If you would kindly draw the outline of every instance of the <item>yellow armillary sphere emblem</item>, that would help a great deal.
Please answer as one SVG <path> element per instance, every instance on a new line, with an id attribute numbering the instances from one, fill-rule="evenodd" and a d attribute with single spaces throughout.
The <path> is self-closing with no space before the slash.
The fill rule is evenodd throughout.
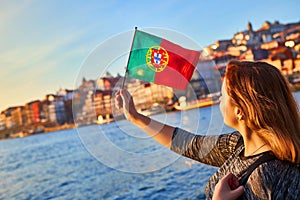
<path id="1" fill-rule="evenodd" d="M 157 72 L 162 72 L 165 68 L 167 65 L 169 61 L 169 57 L 168 53 L 165 49 L 160 46 L 153 46 L 149 48 L 146 55 L 146 62 L 149 68 L 154 71 Z"/>

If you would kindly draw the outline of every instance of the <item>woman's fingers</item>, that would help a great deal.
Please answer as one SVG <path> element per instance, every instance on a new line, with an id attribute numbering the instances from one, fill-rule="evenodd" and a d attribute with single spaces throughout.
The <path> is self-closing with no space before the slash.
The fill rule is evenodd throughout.
<path id="1" fill-rule="evenodd" d="M 224 178 L 226 182 L 227 181 L 229 185 L 232 190 L 237 189 L 235 188 L 239 187 L 239 182 L 237 177 L 231 173 L 227 174 Z"/>
<path id="2" fill-rule="evenodd" d="M 121 109 L 123 106 L 123 102 L 120 92 L 120 90 L 116 92 L 115 95 L 115 104 L 117 108 L 117 109 Z"/>
<path id="3" fill-rule="evenodd" d="M 127 110 L 128 111 L 129 111 L 130 103 L 130 102 L 132 98 L 128 91 L 123 89 L 120 90 L 120 95 L 122 99 L 122 104 L 124 105 L 123 108 Z"/>
<path id="4" fill-rule="evenodd" d="M 213 200 L 234 200 L 241 196 L 242 195 L 244 191 L 244 187 L 239 185 L 237 177 L 231 173 L 230 173 L 226 175 L 221 179 L 220 179 L 215 188 L 214 194 L 213 196 Z"/>
<path id="5" fill-rule="evenodd" d="M 238 186 L 237 188 L 231 191 L 232 199 L 236 199 L 241 196 L 244 192 L 244 187 L 242 186 Z"/>
<path id="6" fill-rule="evenodd" d="M 115 93 L 115 101 L 117 109 L 123 108 L 123 110 L 125 117 L 129 120 L 133 119 L 133 117 L 137 115 L 137 111 L 136 111 L 132 96 L 131 95 L 126 89 L 121 89 Z"/>

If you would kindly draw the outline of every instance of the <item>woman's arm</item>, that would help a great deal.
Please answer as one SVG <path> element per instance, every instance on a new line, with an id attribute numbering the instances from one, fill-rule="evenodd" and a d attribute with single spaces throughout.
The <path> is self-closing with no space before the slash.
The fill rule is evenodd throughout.
<path id="1" fill-rule="evenodd" d="M 116 106 L 118 109 L 123 108 L 123 111 L 126 118 L 152 137 L 161 144 L 169 148 L 173 151 L 179 154 L 198 161 L 209 165 L 216 166 L 221 166 L 230 155 L 234 152 L 236 145 L 238 141 L 241 136 L 237 133 L 233 133 L 220 136 L 206 136 L 196 135 L 184 130 L 177 128 L 161 123 L 141 114 L 136 111 L 132 97 L 127 90 L 122 89 L 116 93 Z"/>
<path id="2" fill-rule="evenodd" d="M 158 142 L 163 145 L 169 148 L 171 144 L 172 140 L 173 133 L 175 128 L 171 126 L 164 124 L 152 119 L 137 112 L 133 101 L 132 97 L 127 90 L 121 89 L 116 94 L 116 105 L 118 109 L 123 108 L 124 114 L 126 118 L 137 126 L 142 130 L 153 138 Z"/>

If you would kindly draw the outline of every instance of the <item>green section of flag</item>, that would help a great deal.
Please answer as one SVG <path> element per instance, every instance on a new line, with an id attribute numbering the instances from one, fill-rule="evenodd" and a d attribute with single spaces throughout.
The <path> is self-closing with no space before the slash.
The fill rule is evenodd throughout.
<path id="1" fill-rule="evenodd" d="M 150 69 L 146 63 L 146 55 L 148 51 L 149 48 L 153 46 L 160 46 L 162 40 L 163 39 L 156 36 L 137 30 L 136 31 L 131 51 L 128 64 L 126 75 L 129 77 L 138 79 L 143 80 L 149 82 L 154 82 L 155 75 L 156 73 Z"/>

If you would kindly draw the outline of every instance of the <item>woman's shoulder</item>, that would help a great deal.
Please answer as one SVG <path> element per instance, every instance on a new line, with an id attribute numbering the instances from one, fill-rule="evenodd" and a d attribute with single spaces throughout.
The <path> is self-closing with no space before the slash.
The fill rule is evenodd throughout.
<path id="1" fill-rule="evenodd" d="M 289 162 L 276 159 L 262 164 L 255 169 L 249 178 L 248 185 L 251 190 L 258 196 L 263 197 L 261 198 L 268 197 L 272 197 L 272 199 L 286 199 L 288 196 L 288 199 L 297 199 L 300 195 L 300 171 L 299 166 Z"/>
<path id="2" fill-rule="evenodd" d="M 294 179 L 294 177 L 299 177 L 300 175 L 300 170 L 299 165 L 291 163 L 291 162 L 279 160 L 280 159 L 275 159 L 264 163 L 258 167 L 258 170 L 262 173 L 267 175 L 267 176 L 276 178 L 283 179 L 290 176 Z M 298 180 L 300 184 L 300 179 L 298 179 Z M 285 175 L 285 177 L 282 176 Z"/>
<path id="3" fill-rule="evenodd" d="M 293 182 L 298 184 L 299 186 L 300 182 L 300 170 L 298 165 L 291 163 L 287 161 L 283 161 L 278 159 L 276 159 L 264 163 L 257 167 L 249 178 L 251 179 L 251 176 L 256 178 L 257 181 L 261 179 L 263 182 L 268 183 L 272 182 L 273 185 Z"/>
<path id="4" fill-rule="evenodd" d="M 235 151 L 240 147 L 243 147 L 244 145 L 243 139 L 241 135 L 238 131 L 236 131 L 229 133 L 220 135 L 218 139 L 218 148 L 221 149 L 226 150 L 231 154 Z"/>

